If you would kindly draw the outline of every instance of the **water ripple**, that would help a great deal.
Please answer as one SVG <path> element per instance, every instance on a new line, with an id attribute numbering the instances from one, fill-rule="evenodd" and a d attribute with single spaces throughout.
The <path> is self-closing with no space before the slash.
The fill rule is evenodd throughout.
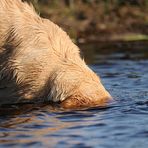
<path id="1" fill-rule="evenodd" d="M 92 65 L 91 67 L 100 75 L 105 86 L 111 93 L 115 101 L 110 104 L 106 107 L 102 108 L 98 108 L 98 107 L 80 110 L 68 110 L 60 109 L 57 107 L 49 105 L 31 105 L 13 106 L 6 108 L 0 108 L 0 147 L 72 147 L 70 148 L 76 147 L 113 148 L 117 147 L 124 148 L 140 148 L 147 148 L 148 142 L 147 138 L 148 136 L 148 117 L 147 119 L 148 111 L 148 82 L 147 84 L 148 77 L 147 60 L 135 61 L 123 60 L 109 60 L 109 61 L 102 63 L 99 65 Z"/>

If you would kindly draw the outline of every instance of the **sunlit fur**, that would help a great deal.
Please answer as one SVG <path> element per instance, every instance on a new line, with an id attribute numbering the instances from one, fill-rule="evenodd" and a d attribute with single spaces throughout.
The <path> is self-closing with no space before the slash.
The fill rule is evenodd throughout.
<path id="1" fill-rule="evenodd" d="M 88 67 L 82 59 L 80 58 L 79 49 L 71 40 L 67 34 L 59 27 L 57 25 L 46 19 L 41 18 L 34 10 L 32 6 L 30 6 L 26 3 L 19 0 L 0 0 L 0 104 L 11 103 L 25 102 L 32 101 L 45 101 L 62 102 L 63 106 L 67 107 L 78 106 L 100 105 L 102 102 L 106 102 L 110 97 L 109 93 L 104 88 L 96 74 L 90 69 Z"/>

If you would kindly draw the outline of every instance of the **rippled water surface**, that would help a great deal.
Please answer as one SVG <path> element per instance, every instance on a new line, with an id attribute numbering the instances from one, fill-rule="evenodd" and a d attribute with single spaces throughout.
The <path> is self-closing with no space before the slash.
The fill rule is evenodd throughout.
<path id="1" fill-rule="evenodd" d="M 83 110 L 76 110 L 74 111 L 58 109 L 58 107 L 47 105 L 30 105 L 14 106 L 0 110 L 1 115 L 0 118 L 0 147 L 44 147 L 60 147 L 58 148 L 67 147 L 74 147 L 79 148 L 83 147 L 110 148 L 148 148 L 148 60 L 125 60 L 109 58 L 108 60 L 97 61 L 97 64 L 91 65 L 89 66 L 100 75 L 105 86 L 109 91 L 115 99 L 115 102 L 104 108 L 94 108 Z"/>

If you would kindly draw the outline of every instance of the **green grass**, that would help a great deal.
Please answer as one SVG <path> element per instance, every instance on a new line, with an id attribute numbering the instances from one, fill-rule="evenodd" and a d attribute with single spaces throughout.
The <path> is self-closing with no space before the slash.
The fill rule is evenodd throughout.
<path id="1" fill-rule="evenodd" d="M 140 34 L 131 34 L 129 35 L 125 35 L 123 38 L 124 41 L 137 41 L 144 40 L 148 40 L 148 35 Z"/>

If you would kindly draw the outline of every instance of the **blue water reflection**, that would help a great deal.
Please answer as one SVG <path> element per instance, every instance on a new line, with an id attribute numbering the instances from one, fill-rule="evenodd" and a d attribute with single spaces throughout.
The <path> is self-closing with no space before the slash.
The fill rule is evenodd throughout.
<path id="1" fill-rule="evenodd" d="M 73 111 L 60 109 L 53 107 L 49 105 L 33 106 L 24 106 L 16 108 L 14 112 L 10 115 L 8 115 L 9 110 L 5 110 L 0 112 L 7 112 L 7 115 L 1 115 L 0 120 L 0 147 L 61 147 L 77 147 L 116 148 L 147 148 L 148 142 L 148 82 L 148 60 L 119 60 L 109 59 L 105 62 L 99 61 L 96 57 L 97 63 L 89 66 L 100 75 L 103 83 L 108 90 L 115 99 L 113 103 L 109 104 L 109 106 L 104 108 L 94 108 L 83 110 L 77 110 Z M 9 111 L 12 112 L 12 109 Z"/>

